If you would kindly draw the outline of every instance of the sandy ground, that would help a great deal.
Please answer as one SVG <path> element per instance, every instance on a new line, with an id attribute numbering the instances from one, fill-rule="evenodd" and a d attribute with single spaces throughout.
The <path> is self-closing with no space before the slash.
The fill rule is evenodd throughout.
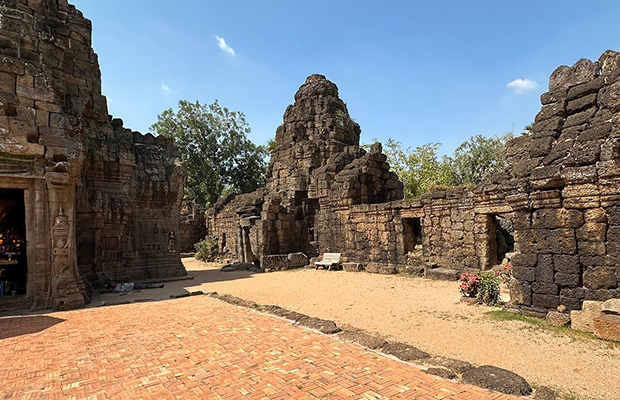
<path id="1" fill-rule="evenodd" d="M 532 384 L 549 386 L 576 396 L 580 399 L 620 400 L 620 345 L 589 338 L 544 330 L 521 321 L 496 321 L 485 314 L 493 308 L 478 306 L 468 306 L 459 302 L 458 283 L 407 277 L 319 270 L 302 270 L 257 274 L 246 272 L 219 272 L 219 265 L 202 263 L 193 259 L 187 258 L 183 260 L 188 272 L 195 279 L 166 283 L 164 289 L 145 290 L 124 295 L 114 294 L 102 294 L 100 299 L 93 299 L 96 306 L 101 300 L 109 304 L 124 301 L 165 299 L 174 294 L 199 290 L 229 294 L 265 305 L 274 304 L 312 316 L 333 320 L 341 326 L 351 326 L 394 340 L 407 342 L 431 354 L 464 360 L 479 365 L 490 364 L 511 370 L 523 376 Z"/>

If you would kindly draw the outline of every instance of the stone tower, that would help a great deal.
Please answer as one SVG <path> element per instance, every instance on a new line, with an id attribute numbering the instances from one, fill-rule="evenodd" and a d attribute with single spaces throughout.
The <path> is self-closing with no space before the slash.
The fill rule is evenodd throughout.
<path id="1" fill-rule="evenodd" d="M 361 128 L 349 115 L 346 104 L 339 98 L 338 87 L 323 76 L 317 74 L 309 76 L 295 95 L 295 102 L 285 110 L 283 122 L 276 130 L 276 147 L 272 154 L 265 188 L 253 194 L 239 196 L 227 206 L 219 205 L 214 209 L 224 213 L 233 213 L 232 220 L 239 219 L 238 232 L 236 226 L 227 226 L 223 237 L 234 238 L 236 255 L 244 261 L 258 262 L 268 255 L 302 252 L 309 257 L 317 256 L 338 232 L 330 224 L 334 209 L 357 204 L 372 204 L 401 199 L 403 195 L 402 184 L 390 170 L 379 144 L 374 145 L 368 153 L 359 146 Z"/>
<path id="2" fill-rule="evenodd" d="M 125 130 L 118 121 L 113 124 L 107 110 L 106 99 L 101 93 L 101 77 L 97 56 L 91 47 L 91 22 L 65 0 L 3 0 L 0 6 L 0 32 L 3 38 L 0 50 L 0 188 L 23 192 L 25 215 L 27 270 L 26 296 L 16 299 L 14 307 L 69 309 L 84 306 L 89 300 L 86 282 L 94 285 L 103 283 L 106 279 L 129 277 L 133 279 L 184 274 L 178 255 L 167 246 L 171 232 L 178 231 L 178 212 L 182 195 L 184 170 L 179 157 L 167 141 Z M 151 213 L 146 220 L 156 220 L 156 229 L 150 226 L 137 227 L 139 219 L 131 207 L 132 199 L 137 201 L 136 190 L 147 198 Z M 149 266 L 157 252 L 161 252 L 166 264 L 158 269 Z M 123 251 L 123 243 L 134 243 L 133 251 Z M 99 269 L 87 276 L 92 270 L 91 265 Z"/>

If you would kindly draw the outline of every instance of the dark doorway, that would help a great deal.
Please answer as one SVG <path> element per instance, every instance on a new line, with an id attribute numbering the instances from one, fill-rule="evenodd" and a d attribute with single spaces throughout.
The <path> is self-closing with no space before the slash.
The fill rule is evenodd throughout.
<path id="1" fill-rule="evenodd" d="M 0 297 L 20 295 L 26 294 L 27 282 L 26 237 L 24 191 L 13 189 L 0 189 Z"/>
<path id="2" fill-rule="evenodd" d="M 404 253 L 407 254 L 410 252 L 422 250 L 422 243 L 423 235 L 422 231 L 421 218 L 403 218 Z"/>
<path id="3" fill-rule="evenodd" d="M 295 191 L 296 220 L 296 232 L 300 232 L 298 237 L 289 237 L 291 243 L 293 243 L 293 246 L 288 245 L 288 252 L 302 251 L 310 258 L 319 256 L 319 251 L 317 239 L 315 233 L 315 218 L 317 213 L 320 208 L 319 200 L 308 198 L 308 191 Z"/>
<path id="4" fill-rule="evenodd" d="M 223 253 L 227 253 L 226 233 L 227 232 L 222 232 L 221 239 L 221 245 L 220 252 Z"/>
<path id="5" fill-rule="evenodd" d="M 501 264 L 505 257 L 507 253 L 510 253 L 514 251 L 514 245 L 515 241 L 513 236 L 514 230 L 513 226 L 512 221 L 504 216 L 500 215 L 495 215 L 496 231 L 497 253 L 497 263 Z"/>

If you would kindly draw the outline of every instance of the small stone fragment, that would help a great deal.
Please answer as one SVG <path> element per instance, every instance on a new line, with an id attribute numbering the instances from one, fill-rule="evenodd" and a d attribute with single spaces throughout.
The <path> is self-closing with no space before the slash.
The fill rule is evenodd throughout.
<path id="1" fill-rule="evenodd" d="M 429 354 L 420 350 L 414 346 L 409 345 L 405 343 L 389 343 L 383 347 L 382 351 L 386 354 L 392 355 L 404 361 L 412 361 L 424 359 L 431 357 Z"/>
<path id="2" fill-rule="evenodd" d="M 237 263 L 228 264 L 220 268 L 221 273 L 222 272 L 232 272 L 241 271 L 260 272 L 261 270 L 260 268 L 251 263 L 235 262 Z"/>
<path id="3" fill-rule="evenodd" d="M 424 365 L 440 366 L 451 370 L 460 375 L 474 368 L 474 366 L 468 362 L 459 360 L 441 357 L 432 357 L 424 361 Z"/>
<path id="4" fill-rule="evenodd" d="M 529 395 L 532 391 L 530 386 L 525 379 L 513 372 L 493 366 L 486 365 L 468 371 L 463 374 L 462 378 L 464 382 L 472 384 L 491 390 L 507 394 L 523 396 Z"/>
<path id="5" fill-rule="evenodd" d="M 446 379 L 456 379 L 457 375 L 452 371 L 448 369 L 444 368 L 438 368 L 432 367 L 434 368 L 428 368 L 428 369 L 424 371 L 428 374 L 440 377 Z"/>
<path id="6" fill-rule="evenodd" d="M 318 318 L 312 317 L 308 317 L 302 319 L 297 322 L 297 324 L 313 329 L 317 330 L 322 333 L 327 334 L 333 334 L 337 333 L 341 331 L 337 326 L 335 322 L 329 320 L 325 320 Z"/>
<path id="7" fill-rule="evenodd" d="M 346 330 L 338 337 L 343 340 L 357 343 L 363 346 L 374 350 L 379 349 L 387 345 L 387 341 L 382 339 L 360 331 L 354 331 Z"/>
<path id="8" fill-rule="evenodd" d="M 237 297 L 225 294 L 223 295 L 218 295 L 217 297 L 218 299 L 230 304 L 243 307 L 250 308 L 257 308 L 258 306 L 256 303 L 244 300 Z M 187 293 L 187 296 L 189 296 L 189 293 Z"/>
<path id="9" fill-rule="evenodd" d="M 602 304 L 601 311 L 605 314 L 620 315 L 620 299 L 609 299 Z"/>
<path id="10" fill-rule="evenodd" d="M 552 325 L 557 326 L 565 326 L 569 324 L 571 320 L 571 318 L 569 314 L 559 312 L 555 311 L 549 311 L 546 316 L 546 321 Z"/>

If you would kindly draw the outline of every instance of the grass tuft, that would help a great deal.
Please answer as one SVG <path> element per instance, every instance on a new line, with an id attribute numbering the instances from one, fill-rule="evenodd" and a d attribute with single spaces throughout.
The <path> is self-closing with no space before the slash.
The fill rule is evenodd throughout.
<path id="1" fill-rule="evenodd" d="M 531 325 L 539 329 L 549 331 L 561 335 L 566 335 L 575 338 L 586 340 L 599 340 L 596 336 L 591 333 L 574 330 L 567 326 L 555 326 L 542 319 L 523 315 L 518 313 L 501 310 L 494 310 L 486 313 L 491 319 L 503 321 L 520 321 Z"/>

